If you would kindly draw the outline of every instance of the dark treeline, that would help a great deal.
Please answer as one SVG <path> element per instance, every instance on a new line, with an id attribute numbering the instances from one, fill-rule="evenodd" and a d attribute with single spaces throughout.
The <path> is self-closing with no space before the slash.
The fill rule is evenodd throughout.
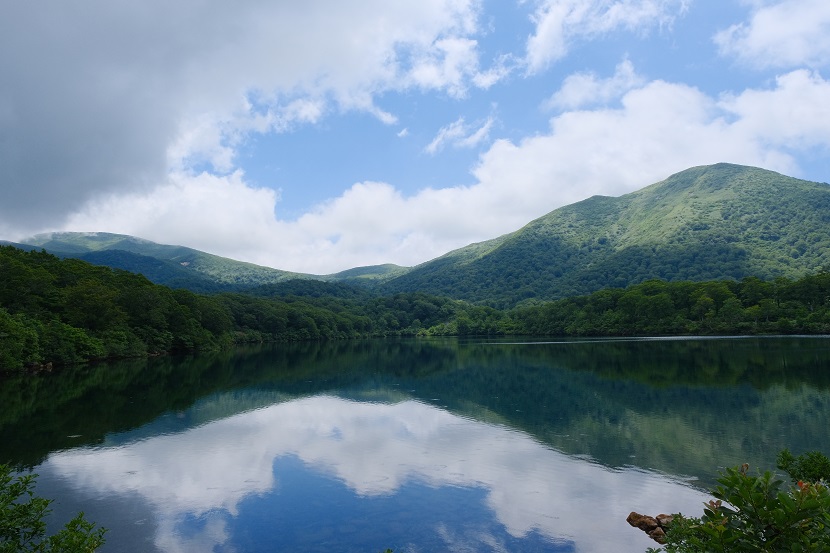
<path id="1" fill-rule="evenodd" d="M 674 282 L 651 280 L 623 289 L 605 289 L 586 296 L 565 299 L 511 311 L 514 332 L 536 335 L 604 336 L 625 336 L 743 334 L 830 334 L 830 273 L 823 272 L 794 281 L 782 278 L 769 282 L 750 277 L 740 281 Z"/>
<path id="2" fill-rule="evenodd" d="M 163 353 L 217 349 L 235 343 L 277 341 L 327 340 L 396 335 L 464 335 L 619 336 L 711 334 L 830 333 L 830 273 L 825 272 L 795 281 L 780 278 L 772 283 L 749 277 L 741 281 L 681 282 L 649 281 L 622 289 L 607 289 L 583 296 L 503 310 L 421 293 L 404 293 L 380 297 L 365 291 L 313 281 L 297 281 L 241 293 L 204 295 L 154 284 L 140 275 L 35 251 L 27 252 L 11 247 L 0 247 L 0 371 L 56 364 L 69 364 L 99 359 L 137 357 Z"/>

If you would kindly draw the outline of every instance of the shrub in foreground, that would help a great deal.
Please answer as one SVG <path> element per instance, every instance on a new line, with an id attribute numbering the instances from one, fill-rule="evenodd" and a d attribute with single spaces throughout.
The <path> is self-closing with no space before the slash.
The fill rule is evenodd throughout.
<path id="1" fill-rule="evenodd" d="M 830 471 L 830 460 L 819 452 L 810 452 L 797 457 L 784 450 L 778 457 L 778 467 L 790 475 L 792 482 L 786 484 L 769 471 L 755 475 L 748 474 L 748 465 L 726 469 L 717 480 L 718 484 L 712 491 L 714 498 L 705 505 L 702 517 L 689 517 L 677 514 L 665 528 L 665 536 L 660 535 L 661 548 L 649 548 L 648 553 L 693 553 L 714 552 L 718 553 L 757 552 L 765 553 L 830 552 L 830 493 L 827 482 Z"/>
<path id="2" fill-rule="evenodd" d="M 9 466 L 0 465 L 0 553 L 36 552 L 41 553 L 92 553 L 103 544 L 105 529 L 97 528 L 80 513 L 55 534 L 47 537 L 45 519 L 50 511 L 49 506 L 52 501 L 34 495 L 33 488 L 35 479 L 35 475 L 13 476 Z"/>

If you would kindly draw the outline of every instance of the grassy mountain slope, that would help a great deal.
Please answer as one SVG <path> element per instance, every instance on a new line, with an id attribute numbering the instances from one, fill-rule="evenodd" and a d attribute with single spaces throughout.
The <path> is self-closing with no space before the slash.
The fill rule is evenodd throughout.
<path id="1" fill-rule="evenodd" d="M 121 269 L 144 275 L 152 282 L 173 288 L 184 288 L 199 293 L 208 293 L 233 290 L 239 287 L 231 284 L 218 282 L 209 276 L 198 273 L 176 262 L 122 250 L 101 250 L 70 255 L 95 265 L 99 265 Z"/>
<path id="2" fill-rule="evenodd" d="M 367 266 L 353 268 L 323 277 L 327 280 L 363 284 L 369 284 L 383 282 L 404 274 L 410 270 L 410 268 L 392 264 L 385 264 L 381 265 Z"/>
<path id="3" fill-rule="evenodd" d="M 418 266 L 384 286 L 387 292 L 415 290 L 504 306 L 530 299 L 551 299 L 587 293 L 606 287 L 621 287 L 652 278 L 671 280 L 707 280 L 753 276 L 768 280 L 778 276 L 797 277 L 830 265 L 830 186 L 791 178 L 766 170 L 727 164 L 691 168 L 639 191 L 616 198 L 597 196 L 556 210 L 532 222 L 520 230 L 497 239 L 465 247 Z"/>
<path id="4" fill-rule="evenodd" d="M 239 289 L 310 276 L 259 266 L 254 264 L 232 260 L 186 247 L 159 244 L 131 236 L 107 233 L 62 232 L 39 235 L 24 241 L 28 244 L 39 247 L 59 256 L 81 258 L 92 263 L 124 269 L 143 274 L 155 283 L 191 289 L 198 292 L 225 289 Z"/>
<path id="5" fill-rule="evenodd" d="M 25 244 L 4 240 L 0 240 L 0 246 L 10 246 L 25 251 L 40 250 L 41 248 L 29 244 Z"/>

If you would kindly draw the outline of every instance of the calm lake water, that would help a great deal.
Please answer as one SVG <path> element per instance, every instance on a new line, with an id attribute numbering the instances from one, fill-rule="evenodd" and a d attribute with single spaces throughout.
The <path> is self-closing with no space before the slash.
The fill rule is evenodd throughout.
<path id="1" fill-rule="evenodd" d="M 265 346 L 191 358 L 163 358 L 101 365 L 47 376 L 0 381 L 0 458 L 38 472 L 38 494 L 55 499 L 53 522 L 63 522 L 79 510 L 109 530 L 104 552 L 216 552 L 303 551 L 375 553 L 389 547 L 401 552 L 642 552 L 654 543 L 624 522 L 629 511 L 699 513 L 718 469 L 747 462 L 755 468 L 773 468 L 780 448 L 830 450 L 830 337 L 544 342 L 432 340 L 384 340 Z"/>

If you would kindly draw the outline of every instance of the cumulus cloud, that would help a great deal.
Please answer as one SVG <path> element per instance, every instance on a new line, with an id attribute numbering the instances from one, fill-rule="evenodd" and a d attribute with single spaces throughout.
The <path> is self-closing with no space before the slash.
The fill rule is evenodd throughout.
<path id="1" fill-rule="evenodd" d="M 756 3 L 750 21 L 733 25 L 715 35 L 714 40 L 723 55 L 735 57 L 744 62 L 759 68 L 769 67 L 782 68 L 804 66 L 815 67 L 826 67 L 830 61 L 830 4 L 824 0 L 785 0 L 771 3 Z"/>
<path id="2" fill-rule="evenodd" d="M 60 223 L 66 212 L 79 208 L 98 194 L 117 191 L 146 192 L 158 186 L 168 187 L 169 172 L 204 163 L 223 173 L 233 171 L 236 144 L 249 132 L 281 132 L 303 122 L 316 121 L 329 110 L 363 110 L 390 124 L 397 118 L 375 104 L 378 93 L 415 87 L 460 96 L 478 76 L 478 54 L 476 45 L 477 1 L 469 0 L 368 1 L 355 5 L 320 0 L 298 3 L 255 1 L 242 4 L 209 5 L 193 0 L 171 3 L 156 0 L 130 5 L 94 0 L 79 6 L 56 1 L 36 5 L 23 2 L 4 3 L 0 11 L 0 161 L 4 174 L 4 197 L 0 207 L 3 230 L 24 232 Z"/>
<path id="3" fill-rule="evenodd" d="M 663 27 L 671 25 L 677 16 L 683 13 L 687 8 L 688 0 L 537 0 L 537 8 L 532 18 L 535 28 L 534 34 L 527 41 L 526 63 L 529 73 L 535 73 L 545 68 L 550 64 L 565 57 L 575 41 L 596 37 L 620 29 L 637 33 L 643 33 L 656 26 Z"/>
<path id="4" fill-rule="evenodd" d="M 627 59 L 616 66 L 615 74 L 611 77 L 606 79 L 599 78 L 595 72 L 583 72 L 568 76 L 565 80 L 562 87 L 546 102 L 545 107 L 552 109 L 574 109 L 595 104 L 605 104 L 612 100 L 620 97 L 624 93 L 644 83 L 644 79 L 636 74 L 632 63 Z"/>
<path id="5" fill-rule="evenodd" d="M 435 41 L 433 50 L 424 52 L 415 62 L 410 75 L 412 82 L 421 88 L 440 88 L 445 86 L 449 94 L 456 97 L 461 97 L 465 95 L 469 78 L 476 74 L 478 62 L 476 52 L 477 42 L 471 39 L 463 38 L 448 38 Z"/>
<path id="6" fill-rule="evenodd" d="M 815 71 L 797 70 L 775 78 L 775 87 L 767 89 L 749 90 L 737 95 L 724 95 L 720 101 L 720 106 L 735 118 L 734 126 L 742 135 L 754 137 L 756 141 L 786 151 L 817 148 L 827 151 L 830 146 L 830 82 Z"/>

